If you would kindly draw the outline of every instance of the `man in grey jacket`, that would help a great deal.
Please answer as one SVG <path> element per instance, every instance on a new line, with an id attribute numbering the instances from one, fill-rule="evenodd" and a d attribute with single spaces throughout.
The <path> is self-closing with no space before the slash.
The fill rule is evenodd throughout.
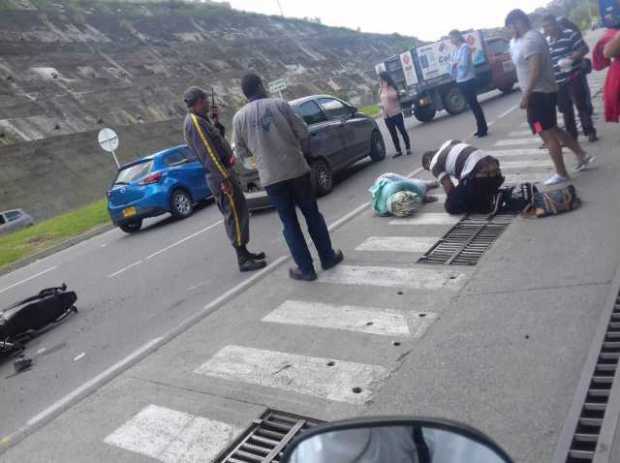
<path id="1" fill-rule="evenodd" d="M 237 254 L 240 272 L 247 272 L 259 270 L 266 266 L 265 253 L 254 254 L 248 251 L 246 246 L 249 241 L 249 215 L 246 201 L 233 168 L 235 159 L 231 147 L 223 135 L 223 127 L 216 120 L 215 124 L 208 118 L 209 104 L 206 92 L 197 87 L 191 87 L 184 93 L 184 99 L 189 111 L 184 123 L 184 134 L 187 144 L 201 162 L 205 168 L 207 183 L 224 218 L 224 223 L 227 234 Z"/>
<path id="2" fill-rule="evenodd" d="M 304 281 L 315 281 L 317 277 L 312 258 L 299 223 L 296 211 L 297 206 L 304 215 L 310 235 L 317 249 L 324 271 L 333 268 L 343 260 L 343 253 L 333 249 L 329 233 L 324 219 L 319 210 L 310 176 L 310 169 L 301 148 L 309 135 L 305 122 L 295 113 L 287 102 L 279 99 L 269 98 L 260 77 L 250 72 L 242 80 L 242 89 L 249 102 L 235 116 L 233 121 L 234 141 L 239 158 L 255 157 L 261 183 L 278 212 L 284 228 L 283 234 L 297 267 L 290 269 L 289 275 L 292 279 Z"/>

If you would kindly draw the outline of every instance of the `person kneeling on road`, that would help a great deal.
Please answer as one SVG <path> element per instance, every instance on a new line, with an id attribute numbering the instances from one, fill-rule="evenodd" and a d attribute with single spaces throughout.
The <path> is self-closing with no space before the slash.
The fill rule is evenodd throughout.
<path id="1" fill-rule="evenodd" d="M 291 279 L 305 281 L 315 281 L 317 277 L 312 258 L 298 220 L 296 208 L 300 209 L 306 220 L 309 233 L 317 249 L 324 270 L 331 269 L 343 261 L 343 252 L 334 250 L 326 223 L 319 209 L 310 176 L 310 168 L 304 156 L 302 147 L 309 137 L 308 129 L 304 121 L 297 115 L 286 101 L 269 97 L 261 79 L 257 74 L 249 73 L 242 78 L 242 90 L 249 102 L 235 115 L 233 121 L 234 141 L 237 153 L 241 159 L 255 156 L 260 180 L 274 206 L 277 210 L 284 227 L 284 236 L 297 267 L 289 270 Z"/>
<path id="2" fill-rule="evenodd" d="M 208 117 L 209 103 L 206 91 L 196 87 L 191 87 L 184 93 L 184 100 L 189 110 L 184 123 L 184 133 L 187 144 L 203 165 L 207 173 L 207 183 L 214 197 L 216 203 L 224 218 L 224 224 L 228 235 L 237 254 L 240 272 L 255 271 L 266 267 L 265 253 L 254 254 L 248 251 L 246 246 L 249 241 L 249 214 L 245 198 L 238 180 L 233 168 L 235 160 L 231 147 L 223 135 L 223 126 L 216 127 Z"/>
<path id="3" fill-rule="evenodd" d="M 474 147 L 456 140 L 450 140 L 443 144 L 438 151 L 429 151 L 423 154 L 422 162 L 425 169 L 431 171 L 443 187 L 447 195 L 445 208 L 448 213 L 457 215 L 471 213 L 479 213 L 484 214 L 492 212 L 498 191 L 505 179 L 502 175 L 499 161 L 495 158 Z M 453 182 L 453 178 L 458 181 L 457 187 Z"/>

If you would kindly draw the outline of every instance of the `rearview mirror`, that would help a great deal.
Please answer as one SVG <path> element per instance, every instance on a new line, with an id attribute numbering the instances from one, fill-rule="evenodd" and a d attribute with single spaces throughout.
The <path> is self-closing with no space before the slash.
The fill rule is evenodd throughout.
<path id="1" fill-rule="evenodd" d="M 512 463 L 511 458 L 493 441 L 478 431 L 469 427 L 448 421 L 427 419 L 389 418 L 372 418 L 330 424 L 319 426 L 303 434 L 287 448 L 281 463 L 479 463 Z"/>

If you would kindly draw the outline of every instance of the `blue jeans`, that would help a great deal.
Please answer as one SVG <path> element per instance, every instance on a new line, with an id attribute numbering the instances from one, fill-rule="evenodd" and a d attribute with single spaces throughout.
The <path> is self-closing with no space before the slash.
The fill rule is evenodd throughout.
<path id="1" fill-rule="evenodd" d="M 305 218 L 309 233 L 317 249 L 320 258 L 323 265 L 331 263 L 335 257 L 329 233 L 324 218 L 319 210 L 309 174 L 304 176 L 265 187 L 266 192 L 277 211 L 283 224 L 283 233 L 289 249 L 296 264 L 303 273 L 307 274 L 315 271 L 312 258 L 299 223 L 296 208 L 300 209 Z"/>

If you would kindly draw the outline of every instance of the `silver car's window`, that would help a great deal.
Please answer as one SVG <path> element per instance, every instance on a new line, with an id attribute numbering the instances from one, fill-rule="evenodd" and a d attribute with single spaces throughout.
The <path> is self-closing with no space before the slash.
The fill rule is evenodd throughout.
<path id="1" fill-rule="evenodd" d="M 343 117 L 351 113 L 351 109 L 339 101 L 331 98 L 322 98 L 317 100 L 327 115 L 331 119 L 338 119 Z"/>
<path id="2" fill-rule="evenodd" d="M 153 165 L 153 160 L 143 162 L 125 168 L 120 171 L 115 181 L 115 184 L 128 184 L 140 180 L 146 176 L 151 172 Z"/>
<path id="3" fill-rule="evenodd" d="M 303 119 L 309 125 L 325 122 L 327 119 L 322 111 L 316 102 L 312 101 L 308 101 L 293 108 Z"/>
<path id="4" fill-rule="evenodd" d="M 0 215 L 0 225 L 1 225 L 6 223 L 3 215 L 1 213 Z"/>
<path id="5" fill-rule="evenodd" d="M 9 223 L 10 222 L 17 220 L 22 216 L 21 212 L 17 211 L 10 211 L 6 213 L 5 212 L 6 219 Z"/>

